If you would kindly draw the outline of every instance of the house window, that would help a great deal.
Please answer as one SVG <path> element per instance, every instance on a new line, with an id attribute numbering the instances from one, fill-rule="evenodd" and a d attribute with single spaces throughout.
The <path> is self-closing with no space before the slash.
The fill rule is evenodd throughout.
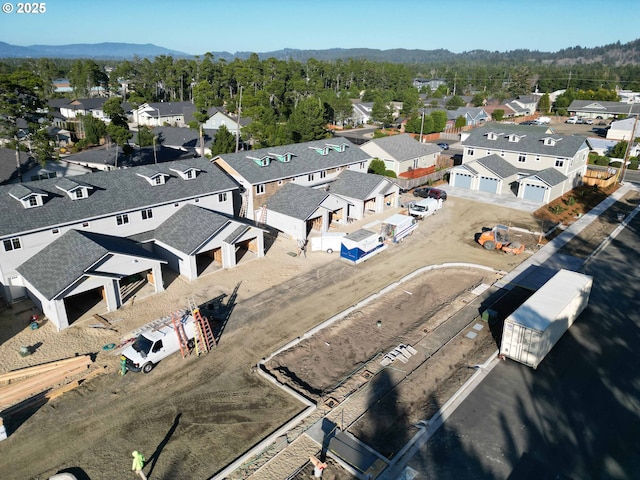
<path id="1" fill-rule="evenodd" d="M 57 228 L 53 228 L 55 229 L 52 229 L 51 233 L 54 235 L 60 234 L 59 233 L 59 229 Z"/>
<path id="2" fill-rule="evenodd" d="M 556 159 L 555 164 L 556 167 L 562 168 L 564 165 L 564 160 L 560 159 Z"/>
<path id="3" fill-rule="evenodd" d="M 469 148 L 467 151 L 467 153 L 469 156 L 473 156 L 474 154 L 474 150 L 473 148 Z"/>
<path id="4" fill-rule="evenodd" d="M 29 206 L 31 207 L 38 206 L 38 201 L 37 197 L 33 196 L 29 197 Z"/>
<path id="5" fill-rule="evenodd" d="M 259 195 L 260 195 L 265 193 L 265 185 L 263 184 L 260 184 L 256 185 L 256 194 Z"/>
<path id="6" fill-rule="evenodd" d="M 75 191 L 75 198 L 78 199 L 83 198 L 84 195 L 82 189 L 79 189 Z"/>
<path id="7" fill-rule="evenodd" d="M 162 180 L 163 180 L 162 176 L 157 176 L 156 178 L 155 176 L 154 183 L 157 185 L 162 184 Z"/>
<path id="8" fill-rule="evenodd" d="M 117 225 L 121 225 L 129 223 L 128 215 L 127 214 L 123 214 L 121 215 L 117 215 L 116 217 L 116 221 Z"/>
<path id="9" fill-rule="evenodd" d="M 364 169 L 365 167 L 365 162 L 361 162 L 360 165 L 360 169 Z"/>
<path id="10" fill-rule="evenodd" d="M 13 238 L 6 240 L 3 241 L 5 251 L 10 251 L 14 250 L 21 249 L 21 244 L 20 239 L 16 237 L 17 238 Z"/>
<path id="11" fill-rule="evenodd" d="M 322 179 L 326 178 L 326 171 L 321 171 L 320 174 L 320 178 Z"/>
<path id="12" fill-rule="evenodd" d="M 89 226 L 89 222 L 83 222 L 82 227 L 84 228 L 88 228 Z"/>
<path id="13" fill-rule="evenodd" d="M 314 179 L 314 174 L 309 174 L 308 177 L 308 181 L 313 181 Z"/>
<path id="14" fill-rule="evenodd" d="M 141 211 L 142 219 L 144 220 L 151 219 L 153 215 L 152 213 L 152 209 L 146 209 Z"/>
<path id="15" fill-rule="evenodd" d="M 218 201 L 221 202 L 226 202 L 227 198 L 227 192 L 223 192 L 225 193 L 220 193 L 218 196 Z"/>
<path id="16" fill-rule="evenodd" d="M 524 154 L 519 154 L 518 161 L 518 162 L 523 163 L 526 161 L 526 155 Z"/>
<path id="17" fill-rule="evenodd" d="M 193 170 L 189 170 L 185 172 L 185 178 L 190 179 L 194 178 L 193 175 Z"/>

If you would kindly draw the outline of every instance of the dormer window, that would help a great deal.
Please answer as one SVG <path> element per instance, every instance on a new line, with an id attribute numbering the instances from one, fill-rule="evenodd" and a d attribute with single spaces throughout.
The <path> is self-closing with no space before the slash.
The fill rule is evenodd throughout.
<path id="1" fill-rule="evenodd" d="M 294 155 L 292 152 L 287 152 L 283 154 L 269 153 L 269 155 L 281 162 L 284 163 L 289 163 Z"/>
<path id="2" fill-rule="evenodd" d="M 543 144 L 546 146 L 555 146 L 557 142 L 558 142 L 563 139 L 557 139 L 550 137 L 547 137 L 543 138 Z"/>
<path id="3" fill-rule="evenodd" d="M 196 178 L 197 174 L 200 170 L 196 168 L 191 167 L 187 165 L 178 163 L 179 164 L 174 164 L 174 166 L 169 169 L 175 172 L 184 180 L 188 180 Z"/>
<path id="4" fill-rule="evenodd" d="M 34 208 L 44 205 L 44 200 L 47 195 L 45 191 L 32 187 L 28 187 L 19 183 L 8 191 L 9 195 L 20 202 L 25 209 Z"/>
<path id="5" fill-rule="evenodd" d="M 509 142 L 519 142 L 521 138 L 523 138 L 527 135 L 522 135 L 510 134 L 508 137 Z"/>
<path id="6" fill-rule="evenodd" d="M 74 200 L 85 198 L 89 197 L 89 190 L 93 188 L 93 187 L 85 183 L 69 179 L 65 177 L 60 179 L 56 184 L 56 188 L 66 193 L 68 197 Z"/>
<path id="7" fill-rule="evenodd" d="M 324 156 L 328 155 L 329 147 L 326 146 L 322 147 L 309 146 L 309 148 L 313 149 L 315 152 L 319 154 Z"/>
<path id="8" fill-rule="evenodd" d="M 266 156 L 260 157 L 261 158 L 247 156 L 247 158 L 251 159 L 252 160 L 258 165 L 262 167 L 268 166 L 270 163 L 272 159 L 269 155 L 264 155 Z"/>
<path id="9" fill-rule="evenodd" d="M 166 179 L 169 175 L 157 171 L 148 167 L 140 167 L 137 172 L 137 174 L 146 180 L 149 184 L 154 185 L 162 185 L 166 183 Z"/>
<path id="10" fill-rule="evenodd" d="M 487 139 L 493 141 L 498 140 L 500 134 L 499 134 L 495 132 L 488 132 L 487 135 Z"/>
<path id="11" fill-rule="evenodd" d="M 348 145 L 346 143 L 342 143 L 340 144 L 327 144 L 326 147 L 328 147 L 338 152 L 344 152 L 346 149 Z"/>

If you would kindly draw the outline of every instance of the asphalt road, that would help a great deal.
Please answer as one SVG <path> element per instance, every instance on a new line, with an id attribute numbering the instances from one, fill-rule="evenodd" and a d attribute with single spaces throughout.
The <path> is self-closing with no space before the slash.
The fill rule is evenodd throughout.
<path id="1" fill-rule="evenodd" d="M 471 394 L 410 462 L 409 466 L 418 472 L 417 480 L 426 478 L 449 479 L 627 479 L 640 478 L 640 370 L 640 298 L 638 285 L 640 263 L 631 261 L 640 247 L 640 216 L 636 216 L 617 238 L 587 265 L 585 273 L 595 276 L 589 306 L 535 371 L 510 360 L 500 363 Z"/>

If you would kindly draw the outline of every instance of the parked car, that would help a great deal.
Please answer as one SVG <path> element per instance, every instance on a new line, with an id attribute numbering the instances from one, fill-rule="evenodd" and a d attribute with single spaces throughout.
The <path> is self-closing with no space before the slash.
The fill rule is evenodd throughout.
<path id="1" fill-rule="evenodd" d="M 593 125 L 594 124 L 594 120 L 589 118 L 585 120 L 584 123 L 589 125 Z"/>
<path id="2" fill-rule="evenodd" d="M 444 150 L 448 150 L 449 148 L 449 144 L 442 142 L 440 143 L 437 144 L 437 145 Z"/>
<path id="3" fill-rule="evenodd" d="M 570 124 L 577 124 L 578 122 L 578 117 L 569 117 L 565 122 L 565 123 Z"/>
<path id="4" fill-rule="evenodd" d="M 437 188 L 429 187 L 422 187 L 414 190 L 413 195 L 417 197 L 429 198 L 433 198 L 437 200 L 441 198 L 444 202 L 447 198 L 447 194 L 446 191 Z"/>

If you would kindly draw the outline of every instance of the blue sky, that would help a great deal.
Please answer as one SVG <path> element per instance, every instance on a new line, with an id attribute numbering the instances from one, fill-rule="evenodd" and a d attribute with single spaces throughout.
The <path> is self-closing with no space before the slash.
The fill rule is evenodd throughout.
<path id="1" fill-rule="evenodd" d="M 400 48 L 429 50 L 443 48 L 457 53 L 478 49 L 501 51 L 520 49 L 555 51 L 571 46 L 594 47 L 618 41 L 625 43 L 640 37 L 640 0 L 406 0 L 402 1 L 376 0 L 136 0 L 50 0 L 45 2 L 47 12 L 40 14 L 16 14 L 17 2 L 10 2 L 14 13 L 0 13 L 0 40 L 14 45 L 90 43 L 113 42 L 150 43 L 191 54 L 201 54 L 208 51 L 241 51 L 264 52 L 285 48 L 306 49 L 350 48 L 363 47 L 381 49 Z"/>

